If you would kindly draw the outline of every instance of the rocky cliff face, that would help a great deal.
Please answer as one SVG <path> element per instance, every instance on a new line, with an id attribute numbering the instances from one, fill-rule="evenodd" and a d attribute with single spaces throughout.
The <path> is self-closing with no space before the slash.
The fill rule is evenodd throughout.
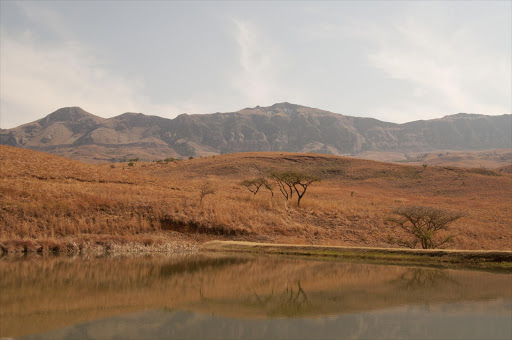
<path id="1" fill-rule="evenodd" d="M 387 123 L 375 119 L 346 116 L 312 108 L 286 103 L 281 103 L 266 107 L 247 108 L 236 112 L 195 115 L 182 114 L 174 119 L 168 119 L 136 113 L 127 113 L 108 119 L 97 117 L 77 107 L 60 109 L 40 120 L 14 128 L 0 131 L 0 143 L 37 150 L 88 161 L 104 161 L 135 157 L 150 159 L 170 157 L 182 157 L 250 151 L 282 151 L 356 155 L 368 151 L 397 152 L 425 152 L 439 150 L 476 150 L 512 147 L 512 115 L 490 116 L 463 113 L 438 119 L 400 124 Z"/>

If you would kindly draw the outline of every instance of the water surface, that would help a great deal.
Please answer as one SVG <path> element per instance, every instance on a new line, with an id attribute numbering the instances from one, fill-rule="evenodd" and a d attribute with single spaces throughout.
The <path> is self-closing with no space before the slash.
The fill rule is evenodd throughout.
<path id="1" fill-rule="evenodd" d="M 320 339 L 508 339 L 512 338 L 512 275 L 476 271 L 397 266 L 283 257 L 215 255 L 204 254 L 189 256 L 104 257 L 96 258 L 39 257 L 0 258 L 0 336 L 27 339 L 171 339 L 175 338 L 256 339 L 262 338 L 291 339 L 311 338 Z"/>

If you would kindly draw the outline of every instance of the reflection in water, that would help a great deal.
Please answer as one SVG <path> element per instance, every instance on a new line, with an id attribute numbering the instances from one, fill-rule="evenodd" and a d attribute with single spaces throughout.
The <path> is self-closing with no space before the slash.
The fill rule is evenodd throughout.
<path id="1" fill-rule="evenodd" d="M 247 301 L 247 305 L 253 303 L 258 309 L 266 311 L 265 315 L 272 316 L 288 316 L 286 317 L 305 315 L 308 311 L 311 304 L 300 284 L 300 281 L 297 281 L 297 290 L 295 291 L 293 286 L 287 286 L 283 292 L 274 294 L 273 290 L 270 296 L 260 296 L 254 292 L 255 300 L 250 298 Z"/>
<path id="2" fill-rule="evenodd" d="M 117 337 L 140 338 L 205 337 L 200 329 L 209 329 L 221 325 L 219 337 L 237 338 L 252 337 L 310 337 L 336 338 L 340 333 L 355 338 L 373 338 L 372 334 L 387 334 L 392 337 L 422 338 L 421 334 L 430 327 L 440 338 L 461 327 L 472 330 L 469 334 L 488 334 L 500 338 L 512 336 L 512 275 L 458 270 L 447 270 L 275 257 L 204 255 L 166 257 L 151 256 L 131 258 L 83 258 L 73 259 L 64 257 L 0 258 L 0 336 L 39 338 L 78 338 L 78 331 L 85 338 L 112 339 Z M 154 336 L 144 337 L 143 333 L 131 332 L 132 328 L 146 330 L 144 334 Z M 256 332 L 262 326 L 268 333 Z"/>
<path id="3" fill-rule="evenodd" d="M 173 263 L 165 264 L 160 267 L 160 274 L 165 277 L 187 273 L 194 273 L 202 270 L 206 270 L 219 269 L 224 267 L 228 267 L 237 264 L 242 264 L 246 263 L 251 260 L 250 258 L 226 257 L 200 258 L 193 257 L 191 258 L 186 258 L 180 261 Z"/>
<path id="4" fill-rule="evenodd" d="M 399 288 L 410 290 L 432 288 L 441 287 L 449 285 L 460 286 L 460 283 L 456 279 L 451 277 L 447 271 L 436 269 L 415 268 L 411 268 L 407 270 L 395 280 Z"/>
<path id="5" fill-rule="evenodd" d="M 494 315 L 491 310 L 502 308 L 502 303 L 493 303 L 482 311 L 483 303 L 471 303 L 473 304 L 441 305 L 441 311 L 431 311 L 423 306 L 401 307 L 381 311 L 312 318 L 257 319 L 230 318 L 219 316 L 181 311 L 152 310 L 88 322 L 41 334 L 23 337 L 24 340 L 63 339 L 187 339 L 443 339 L 510 339 L 510 319 L 505 315 Z M 467 312 L 474 307 L 481 312 Z"/>

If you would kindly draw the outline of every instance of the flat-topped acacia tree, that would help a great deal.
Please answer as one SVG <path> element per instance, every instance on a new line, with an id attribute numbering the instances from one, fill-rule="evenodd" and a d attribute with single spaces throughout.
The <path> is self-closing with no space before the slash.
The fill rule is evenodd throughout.
<path id="1" fill-rule="evenodd" d="M 244 180 L 239 184 L 243 186 L 252 193 L 253 193 L 253 199 L 259 191 L 261 187 L 264 187 L 270 191 L 273 198 L 273 190 L 271 185 L 267 180 L 265 177 L 259 177 L 257 178 L 248 180 Z"/>
<path id="2" fill-rule="evenodd" d="M 300 207 L 300 203 L 306 192 L 308 187 L 313 183 L 321 180 L 321 178 L 316 175 L 293 171 L 285 171 L 283 172 L 273 172 L 270 174 L 270 178 L 276 181 L 281 192 L 287 201 L 292 198 L 295 191 L 298 197 L 298 207 Z"/>

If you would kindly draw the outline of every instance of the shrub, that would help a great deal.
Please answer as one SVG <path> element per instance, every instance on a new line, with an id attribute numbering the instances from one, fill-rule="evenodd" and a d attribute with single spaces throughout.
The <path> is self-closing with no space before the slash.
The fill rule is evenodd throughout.
<path id="1" fill-rule="evenodd" d="M 216 193 L 217 189 L 212 183 L 207 181 L 202 186 L 200 192 L 200 205 L 202 205 L 203 198 L 208 195 L 211 195 Z"/>

